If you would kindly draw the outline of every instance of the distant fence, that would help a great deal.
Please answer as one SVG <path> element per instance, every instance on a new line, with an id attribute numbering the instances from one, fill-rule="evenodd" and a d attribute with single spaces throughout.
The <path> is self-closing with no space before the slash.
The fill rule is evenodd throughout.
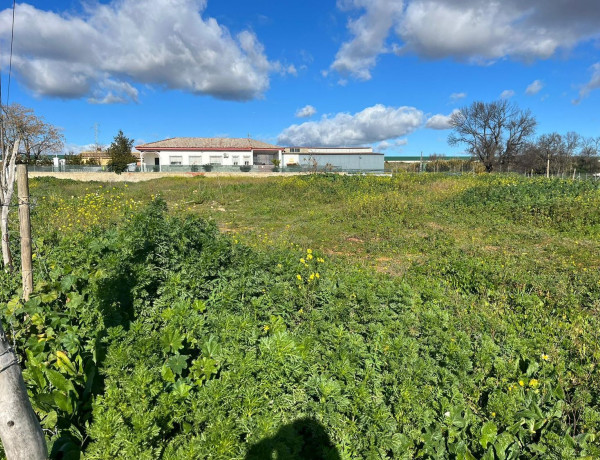
<path id="1" fill-rule="evenodd" d="M 171 173 L 200 173 L 204 172 L 229 173 L 252 172 L 252 173 L 265 172 L 305 173 L 318 172 L 368 173 L 384 173 L 384 169 L 378 170 L 367 170 L 345 169 L 333 167 L 323 167 L 317 168 L 306 166 L 287 166 L 280 169 L 270 165 L 247 165 L 233 166 L 211 165 L 166 165 L 164 166 L 130 166 L 125 172 L 139 172 L 150 173 L 154 172 Z M 30 165 L 28 168 L 30 172 L 73 173 L 71 172 L 84 173 L 94 173 L 111 172 L 107 166 L 68 165 L 54 166 L 42 166 Z"/>
<path id="2" fill-rule="evenodd" d="M 394 168 L 373 170 L 359 169 L 347 169 L 332 167 L 317 168 L 306 166 L 288 166 L 281 168 L 265 165 L 222 166 L 218 165 L 205 166 L 185 165 L 171 165 L 167 166 L 149 166 L 145 167 L 131 166 L 124 172 L 165 173 L 204 173 L 208 172 L 221 173 L 232 173 L 249 172 L 253 173 L 268 172 L 301 173 L 328 172 L 350 174 L 390 175 L 399 174 L 429 174 L 434 173 L 448 175 L 465 175 L 474 174 L 473 170 L 446 171 L 424 170 L 420 172 L 408 171 Z M 112 172 L 105 166 L 64 165 L 59 167 L 30 165 L 28 169 L 32 172 L 69 173 L 95 173 Z M 574 179 L 579 180 L 600 180 L 600 173 L 576 173 Z M 496 173 L 531 177 L 545 177 L 545 174 L 513 173 Z M 550 174 L 551 178 L 573 179 L 573 174 L 563 173 L 561 174 Z"/>

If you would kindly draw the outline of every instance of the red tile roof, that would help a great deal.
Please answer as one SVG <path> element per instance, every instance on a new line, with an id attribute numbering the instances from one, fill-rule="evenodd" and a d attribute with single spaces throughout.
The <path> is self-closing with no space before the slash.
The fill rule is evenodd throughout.
<path id="1" fill-rule="evenodd" d="M 154 150 L 243 150 L 272 149 L 279 150 L 281 147 L 252 139 L 248 138 L 210 138 L 188 137 L 178 137 L 136 146 L 139 151 Z"/>

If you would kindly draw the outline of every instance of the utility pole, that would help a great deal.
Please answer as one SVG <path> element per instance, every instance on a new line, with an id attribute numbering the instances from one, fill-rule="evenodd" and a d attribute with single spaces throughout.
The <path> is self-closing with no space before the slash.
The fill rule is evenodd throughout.
<path id="1" fill-rule="evenodd" d="M 97 122 L 94 123 L 94 127 L 95 151 L 97 152 L 99 149 L 99 123 Z"/>
<path id="2" fill-rule="evenodd" d="M 29 296 L 33 290 L 32 248 L 29 197 L 29 191 L 27 165 L 23 164 L 17 165 L 17 178 L 20 231 L 21 253 L 22 282 L 23 288 L 23 297 L 25 301 L 29 300 Z"/>

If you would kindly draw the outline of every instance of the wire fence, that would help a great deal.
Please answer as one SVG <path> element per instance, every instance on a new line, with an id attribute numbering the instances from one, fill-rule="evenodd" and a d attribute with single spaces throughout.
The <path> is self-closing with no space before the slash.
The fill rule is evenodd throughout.
<path id="1" fill-rule="evenodd" d="M 286 173 L 322 173 L 326 172 L 347 174 L 392 175 L 405 173 L 424 174 L 466 175 L 480 173 L 481 171 L 465 167 L 459 167 L 445 170 L 428 166 L 421 169 L 417 167 L 409 169 L 386 166 L 384 169 L 352 169 L 328 165 L 321 167 L 302 165 L 275 167 L 268 165 L 245 165 L 237 166 L 209 165 L 183 165 L 147 166 L 131 165 L 123 172 L 134 173 L 200 173 L 275 173 L 279 172 Z M 109 173 L 114 172 L 107 166 L 70 165 L 52 166 L 41 166 L 31 165 L 27 167 L 29 172 L 54 173 Z M 582 180 L 600 180 L 600 173 L 580 172 L 573 173 L 564 172 L 550 174 L 550 178 L 556 178 Z M 529 177 L 547 177 L 544 173 L 499 172 L 493 174 L 505 174 Z"/>
<path id="2" fill-rule="evenodd" d="M 325 166 L 316 168 L 302 165 L 281 167 L 280 168 L 268 165 L 237 165 L 233 166 L 215 165 L 191 165 L 135 166 L 131 165 L 122 172 L 139 173 L 207 173 L 213 172 L 218 173 L 242 173 L 247 172 L 258 173 L 262 172 L 269 173 L 281 172 L 286 173 L 334 172 L 355 173 L 379 173 L 390 172 L 383 169 L 350 169 L 332 166 Z M 107 166 L 89 166 L 77 165 L 43 166 L 32 165 L 28 167 L 29 172 L 56 173 L 107 173 L 114 172 Z"/>

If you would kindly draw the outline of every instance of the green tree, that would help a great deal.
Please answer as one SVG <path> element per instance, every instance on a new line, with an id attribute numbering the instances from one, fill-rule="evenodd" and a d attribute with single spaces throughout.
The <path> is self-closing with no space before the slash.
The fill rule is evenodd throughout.
<path id="1" fill-rule="evenodd" d="M 127 138 L 121 130 L 119 130 L 108 150 L 110 158 L 108 166 L 110 170 L 119 174 L 127 169 L 128 164 L 136 162 L 136 158 L 131 151 L 135 140 Z"/>

